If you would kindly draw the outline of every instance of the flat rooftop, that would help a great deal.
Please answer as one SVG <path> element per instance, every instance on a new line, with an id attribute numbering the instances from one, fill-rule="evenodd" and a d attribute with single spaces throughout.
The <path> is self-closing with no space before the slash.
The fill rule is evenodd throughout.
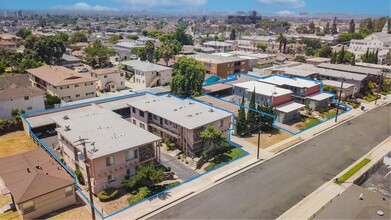
<path id="1" fill-rule="evenodd" d="M 245 82 L 232 85 L 235 87 L 238 87 L 246 89 L 248 92 L 252 92 L 255 88 L 255 93 L 260 95 L 276 97 L 288 94 L 292 94 L 293 92 L 290 90 L 277 87 L 277 86 L 262 82 L 258 81 L 247 81 L 249 82 Z"/>
<path id="2" fill-rule="evenodd" d="M 220 46 L 224 47 L 228 47 L 232 46 L 232 44 L 224 42 L 216 41 L 207 41 L 209 42 L 204 42 L 203 45 L 206 46 L 217 46 L 221 47 Z"/>
<path id="3" fill-rule="evenodd" d="M 332 87 L 336 87 L 340 88 L 341 86 L 341 82 L 337 81 L 329 80 L 322 80 L 323 85 L 332 86 Z M 343 88 L 345 89 L 356 86 L 353 84 L 348 83 L 344 82 L 343 84 Z"/>
<path id="4" fill-rule="evenodd" d="M 368 74 L 377 75 L 381 72 L 379 70 L 371 68 L 356 66 L 341 64 L 322 63 L 316 66 L 318 67 L 327 69 L 331 69 L 335 70 L 348 72 L 367 75 Z"/>
<path id="5" fill-rule="evenodd" d="M 298 110 L 306 106 L 304 105 L 296 102 L 290 101 L 292 102 L 285 103 L 281 105 L 277 106 L 276 105 L 276 110 L 281 112 L 288 113 L 293 111 Z"/>
<path id="6" fill-rule="evenodd" d="M 275 85 L 280 86 L 286 85 L 299 88 L 311 88 L 315 86 L 319 85 L 319 83 L 315 81 L 307 79 L 295 78 L 289 78 L 276 75 L 274 75 L 264 79 L 260 79 L 259 81 Z"/>
<path id="7" fill-rule="evenodd" d="M 321 93 L 318 93 L 308 96 L 305 97 L 312 100 L 321 101 L 335 96 L 329 93 L 325 93 L 319 92 Z"/>
<path id="8" fill-rule="evenodd" d="M 147 71 L 157 71 L 172 70 L 172 68 L 163 66 L 161 65 L 154 64 L 146 61 L 132 60 L 127 60 L 129 61 L 125 61 L 121 62 L 121 64 L 132 67 L 134 69 L 139 70 L 144 72 Z"/>
<path id="9" fill-rule="evenodd" d="M 135 100 L 131 100 L 127 103 L 131 106 L 139 109 L 159 116 L 175 123 L 181 126 L 191 130 L 208 124 L 212 122 L 220 120 L 231 116 L 231 114 L 227 112 L 196 102 L 192 100 L 188 99 L 183 100 L 172 96 L 159 96 L 145 95 L 143 99 Z"/>
<path id="10" fill-rule="evenodd" d="M 194 55 L 189 55 L 189 57 L 193 57 L 197 60 L 205 62 L 214 63 L 225 63 L 241 61 L 247 60 L 242 58 L 233 56 L 234 57 L 228 57 L 216 55 L 202 53 L 198 53 Z"/>
<path id="11" fill-rule="evenodd" d="M 92 106 L 87 112 L 85 111 L 66 112 L 66 116 L 65 114 L 52 117 L 53 120 L 62 127 L 56 129 L 60 134 L 66 138 L 69 142 L 73 143 L 77 142 L 80 138 L 87 138 L 90 143 L 86 146 L 88 154 L 88 157 L 92 159 L 102 157 L 106 155 L 111 154 L 158 141 L 162 139 L 161 138 L 127 121 L 117 114 L 107 109 L 96 106 Z M 69 126 L 69 131 L 65 128 Z M 90 144 L 95 143 L 94 145 Z"/>

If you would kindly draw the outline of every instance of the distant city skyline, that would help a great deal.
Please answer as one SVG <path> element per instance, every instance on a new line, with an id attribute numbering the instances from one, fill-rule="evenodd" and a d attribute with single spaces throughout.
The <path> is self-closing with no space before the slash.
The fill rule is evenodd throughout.
<path id="1" fill-rule="evenodd" d="M 101 12 L 104 11 L 118 11 L 141 10 L 165 12 L 176 11 L 208 12 L 213 11 L 222 11 L 235 13 L 237 11 L 246 11 L 255 10 L 266 15 L 294 16 L 301 12 L 307 12 L 311 14 L 320 13 L 340 13 L 356 15 L 390 16 L 390 10 L 391 4 L 389 0 L 378 0 L 374 1 L 366 0 L 276 0 L 246 0 L 242 1 L 236 0 L 66 0 L 41 0 L 37 1 L 25 0 L 0 0 L 0 10 L 49 10 Z"/>

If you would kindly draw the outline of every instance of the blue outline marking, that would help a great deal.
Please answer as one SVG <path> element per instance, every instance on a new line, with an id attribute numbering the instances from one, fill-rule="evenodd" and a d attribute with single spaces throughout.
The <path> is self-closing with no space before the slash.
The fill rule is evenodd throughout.
<path id="1" fill-rule="evenodd" d="M 87 106 L 94 103 L 99 103 L 109 101 L 113 101 L 119 99 L 132 97 L 147 94 L 155 96 L 167 96 L 168 94 L 155 94 L 148 91 L 144 92 L 129 94 L 102 99 L 85 102 L 81 103 L 43 110 L 39 110 L 31 112 L 27 112 L 21 115 L 22 119 L 27 123 L 29 133 L 32 134 L 35 139 L 57 160 L 65 170 L 73 176 L 75 183 L 75 187 L 78 192 L 86 199 L 90 206 L 93 206 L 94 210 L 100 215 L 103 220 L 110 217 L 148 200 L 151 200 L 181 185 L 192 181 L 208 173 L 218 169 L 242 158 L 249 155 L 249 152 L 248 152 L 231 141 L 231 134 L 235 128 L 235 118 L 234 113 L 228 110 L 220 108 L 216 106 L 211 105 L 192 98 L 181 98 L 171 94 L 169 94 L 171 98 L 172 97 L 182 100 L 191 100 L 199 103 L 205 105 L 224 111 L 231 114 L 232 118 L 231 123 L 231 127 L 228 131 L 228 135 L 227 139 L 230 145 L 244 152 L 243 155 L 227 162 L 219 165 L 215 167 L 208 171 L 206 171 L 185 181 L 165 190 L 155 194 L 136 203 L 131 205 L 112 213 L 105 216 L 97 209 L 95 205 L 92 205 L 90 201 L 80 188 L 77 182 L 77 178 L 73 171 L 72 171 L 63 163 L 61 161 L 53 151 L 42 142 L 40 138 L 37 137 L 31 129 L 30 123 L 25 117 L 25 115 L 31 115 L 44 112 L 50 112 L 69 108 Z"/>

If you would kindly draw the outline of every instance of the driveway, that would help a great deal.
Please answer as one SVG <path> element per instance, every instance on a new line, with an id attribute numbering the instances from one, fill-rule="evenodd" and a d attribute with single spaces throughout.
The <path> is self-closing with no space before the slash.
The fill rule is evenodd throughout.
<path id="1" fill-rule="evenodd" d="M 42 138 L 41 141 L 46 144 L 46 146 L 50 148 L 56 155 L 57 156 L 61 156 L 61 152 L 60 150 L 58 151 L 54 149 L 58 146 L 58 136 L 56 135 L 53 136 L 47 137 L 46 138 Z"/>
<path id="2" fill-rule="evenodd" d="M 368 112 L 350 121 L 334 128 L 279 155 L 224 182 L 158 214 L 151 218 L 155 219 L 275 219 L 325 183 L 330 180 L 360 158 L 385 139 L 390 136 L 390 104 Z"/>
<path id="3" fill-rule="evenodd" d="M 165 166 L 166 167 L 170 167 L 173 172 L 181 179 L 184 181 L 189 179 L 193 177 L 198 175 L 198 173 L 182 163 L 176 158 L 162 151 L 161 154 L 161 164 Z"/>

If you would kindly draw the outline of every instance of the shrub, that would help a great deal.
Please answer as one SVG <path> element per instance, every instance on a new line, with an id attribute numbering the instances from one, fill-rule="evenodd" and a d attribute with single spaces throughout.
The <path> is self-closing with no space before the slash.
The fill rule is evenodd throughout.
<path id="1" fill-rule="evenodd" d="M 115 188 L 110 187 L 112 188 L 107 188 L 107 189 L 102 191 L 97 194 L 97 198 L 98 197 L 100 201 L 104 202 L 109 201 L 115 199 L 118 194 L 119 190 Z"/>
<path id="2" fill-rule="evenodd" d="M 176 147 L 175 143 L 172 142 L 168 140 L 165 142 L 166 146 L 166 150 L 175 150 L 176 148 Z"/>
<path id="3" fill-rule="evenodd" d="M 3 135 L 12 132 L 20 130 L 23 130 L 23 125 L 22 120 L 19 115 L 9 120 L 2 120 L 0 124 L 0 135 Z"/>
<path id="4" fill-rule="evenodd" d="M 64 162 L 63 156 L 60 156 L 59 159 L 63 164 Z"/>
<path id="5" fill-rule="evenodd" d="M 151 192 L 151 190 L 149 188 L 145 187 L 141 187 L 138 192 L 137 194 L 133 195 L 132 196 L 128 198 L 128 201 L 129 205 L 135 204 L 136 203 L 146 198 Z"/>
<path id="6" fill-rule="evenodd" d="M 84 185 L 84 179 L 80 169 L 76 169 L 74 172 L 79 182 L 79 183 Z"/>

